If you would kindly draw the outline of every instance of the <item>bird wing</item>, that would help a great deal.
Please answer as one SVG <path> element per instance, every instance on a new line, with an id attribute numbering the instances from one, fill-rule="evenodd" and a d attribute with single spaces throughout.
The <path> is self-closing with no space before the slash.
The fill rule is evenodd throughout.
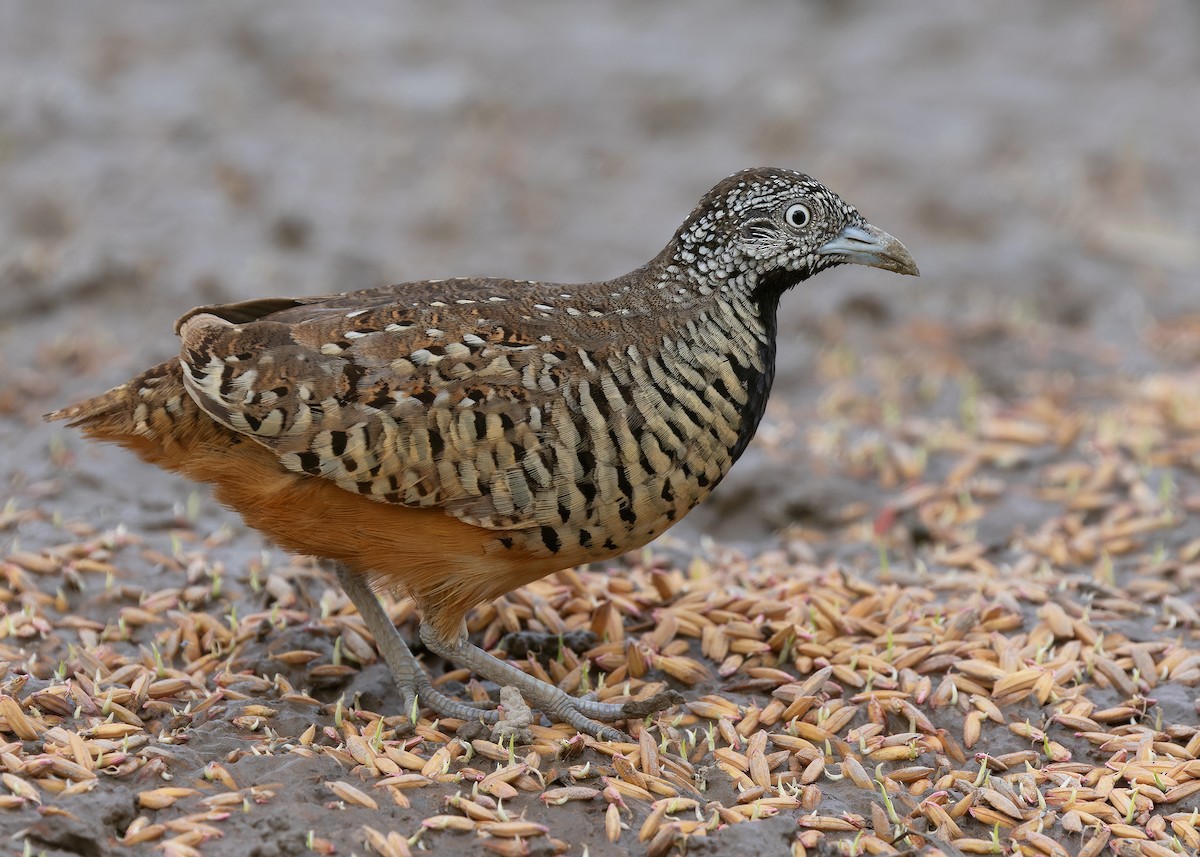
<path id="1" fill-rule="evenodd" d="M 522 296 L 531 284 L 469 279 L 448 285 L 417 283 L 319 298 L 277 299 L 195 309 L 179 321 L 185 384 L 192 398 L 210 417 L 276 452 L 286 469 L 335 481 L 341 487 L 380 502 L 419 507 L 442 507 L 465 522 L 498 530 L 560 524 L 578 503 L 559 495 L 582 476 L 579 433 L 560 391 L 566 370 L 585 374 L 573 340 L 570 355 L 546 332 L 548 325 Z"/>

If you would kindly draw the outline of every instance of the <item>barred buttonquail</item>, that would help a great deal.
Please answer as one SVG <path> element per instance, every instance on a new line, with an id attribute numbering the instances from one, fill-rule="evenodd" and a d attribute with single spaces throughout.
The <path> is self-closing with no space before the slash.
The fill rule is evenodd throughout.
<path id="1" fill-rule="evenodd" d="M 437 692 L 388 619 L 370 586 L 407 591 L 424 611 L 420 636 L 430 650 L 504 686 L 516 686 L 530 704 L 599 738 L 621 735 L 598 721 L 641 715 L 670 699 L 621 706 L 574 698 L 485 653 L 468 641 L 463 618 L 469 608 L 557 570 L 639 548 L 679 520 L 714 488 L 748 445 L 761 419 L 774 374 L 777 305 L 782 293 L 824 268 L 851 262 L 916 276 L 915 262 L 900 242 L 866 222 L 855 209 L 809 176 L 780 169 L 754 169 L 733 175 L 708 192 L 661 253 L 645 266 L 611 281 L 574 285 L 478 278 L 415 282 L 332 296 L 270 299 L 194 309 L 178 321 L 181 355 L 106 393 L 47 416 L 70 421 L 92 437 L 125 445 L 149 462 L 215 486 L 215 497 L 284 548 L 330 561 L 397 677 L 407 713 L 417 700 L 441 715 L 496 720 L 496 711 L 479 711 Z"/>

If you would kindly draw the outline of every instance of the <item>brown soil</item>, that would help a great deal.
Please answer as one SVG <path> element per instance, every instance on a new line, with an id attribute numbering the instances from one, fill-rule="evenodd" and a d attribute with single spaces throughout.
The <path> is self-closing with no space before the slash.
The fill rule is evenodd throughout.
<path id="1" fill-rule="evenodd" d="M 28 3 L 0 17 L 0 236 L 0 778 L 0 826 L 13 852 L 97 855 L 161 848 L 167 854 L 405 853 L 420 844 L 452 853 L 812 853 L 1058 853 L 1195 854 L 1200 801 L 1199 382 L 1200 112 L 1190 109 L 1200 77 L 1200 11 L 1193 3 L 1068 2 L 1023 10 L 992 0 L 970 4 L 668 4 L 363 7 L 106 4 L 103 13 Z M 38 419 L 42 412 L 117 382 L 174 350 L 171 320 L 196 303 L 341 290 L 413 278 L 483 273 L 568 280 L 616 275 L 651 256 L 704 189 L 734 169 L 765 162 L 809 170 L 912 248 L 924 275 L 915 283 L 853 268 L 829 273 L 784 301 L 778 387 L 760 437 L 713 499 L 648 551 L 607 568 L 556 576 L 475 612 L 472 627 L 487 646 L 513 631 L 599 633 L 540 667 L 566 687 L 641 694 L 670 685 L 689 702 L 632 731 L 647 738 L 627 747 L 582 746 L 547 725 L 515 751 L 455 736 L 456 723 L 408 725 L 367 634 L 334 585 L 309 563 L 274 552 L 196 489 Z M 395 617 L 412 636 L 413 610 L 398 603 Z"/>

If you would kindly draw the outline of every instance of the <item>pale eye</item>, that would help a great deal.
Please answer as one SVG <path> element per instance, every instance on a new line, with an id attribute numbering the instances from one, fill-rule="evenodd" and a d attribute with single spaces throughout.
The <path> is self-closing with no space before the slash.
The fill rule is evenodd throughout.
<path id="1" fill-rule="evenodd" d="M 811 219 L 811 213 L 808 207 L 799 203 L 790 206 L 786 211 L 784 217 L 785 221 L 790 227 L 798 229 L 803 228 L 808 225 Z"/>

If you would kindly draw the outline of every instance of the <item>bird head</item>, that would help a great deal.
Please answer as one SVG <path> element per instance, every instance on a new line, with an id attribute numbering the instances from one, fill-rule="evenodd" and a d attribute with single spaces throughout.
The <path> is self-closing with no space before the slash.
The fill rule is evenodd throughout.
<path id="1" fill-rule="evenodd" d="M 776 293 L 826 268 L 842 264 L 860 264 L 914 276 L 920 273 L 911 255 L 900 241 L 866 221 L 858 211 L 821 183 L 802 173 L 773 168 L 747 170 L 734 174 L 709 191 L 682 226 L 674 243 L 673 266 L 713 289 L 748 287 L 757 289 L 773 283 Z"/>

